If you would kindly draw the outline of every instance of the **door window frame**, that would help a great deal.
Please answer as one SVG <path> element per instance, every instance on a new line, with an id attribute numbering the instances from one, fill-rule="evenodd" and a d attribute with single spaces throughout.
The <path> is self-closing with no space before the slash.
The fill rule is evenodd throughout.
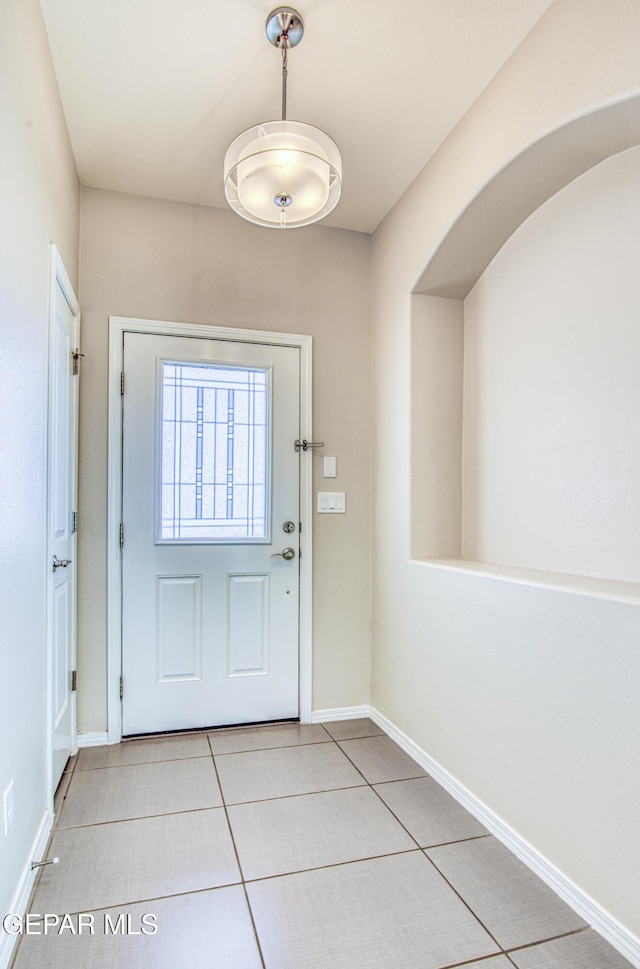
<path id="1" fill-rule="evenodd" d="M 122 673 L 122 550 L 120 546 L 120 526 L 122 519 L 122 433 L 123 399 L 121 391 L 125 333 L 141 333 L 161 336 L 194 337 L 216 341 L 292 347 L 300 349 L 300 439 L 312 440 L 312 336 L 208 325 L 109 316 L 108 468 L 107 662 L 108 743 L 118 743 L 122 738 L 122 707 L 120 695 L 120 680 Z M 312 451 L 300 459 L 300 531 L 299 676 L 299 706 L 301 723 L 310 723 L 312 711 L 312 523 L 313 500 L 312 491 Z"/>
<path id="2" fill-rule="evenodd" d="M 170 546 L 183 545 L 271 545 L 273 541 L 271 515 L 272 486 L 271 481 L 273 401 L 273 366 L 242 366 L 236 363 L 214 364 L 204 364 L 200 358 L 189 359 L 185 357 L 178 359 L 170 359 L 161 354 L 157 360 L 156 385 L 156 435 L 158 462 L 155 484 L 155 533 L 154 544 Z M 163 423 L 164 392 L 163 387 L 163 369 L 165 364 L 190 367 L 192 365 L 206 369 L 222 369 L 228 372 L 233 370 L 261 372 L 265 377 L 265 407 L 266 413 L 264 457 L 265 461 L 265 480 L 264 484 L 265 496 L 263 504 L 264 514 L 264 524 L 263 535 L 211 536 L 195 538 L 184 535 L 178 538 L 162 536 L 162 512 L 163 508 L 162 489 L 162 451 L 164 438 Z"/>

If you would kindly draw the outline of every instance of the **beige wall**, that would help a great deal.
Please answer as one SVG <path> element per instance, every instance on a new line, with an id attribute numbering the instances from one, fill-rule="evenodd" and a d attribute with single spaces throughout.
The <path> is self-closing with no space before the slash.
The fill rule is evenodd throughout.
<path id="1" fill-rule="evenodd" d="M 419 480 L 435 494 L 446 480 L 455 483 L 456 456 L 445 436 L 459 433 L 460 386 L 416 385 L 434 370 L 412 364 L 412 347 L 424 355 L 439 345 L 445 348 L 450 381 L 459 380 L 453 335 L 447 342 L 440 331 L 443 318 L 459 319 L 460 304 L 443 309 L 438 299 L 410 295 L 443 239 L 492 179 L 530 146 L 590 110 L 631 97 L 640 87 L 637 53 L 640 31 L 639 6 L 630 0 L 592 0 L 587 18 L 579 0 L 556 0 L 375 233 L 372 246 L 373 320 L 373 705 L 537 851 L 631 933 L 640 936 L 637 822 L 639 740 L 636 685 L 640 678 L 640 604 L 540 586 L 525 574 L 517 581 L 411 560 L 412 554 L 455 555 L 455 527 L 460 515 L 451 499 L 446 512 L 449 524 L 437 521 L 443 504 L 416 501 Z M 532 244 L 527 253 L 505 252 L 499 275 L 491 266 L 468 305 L 476 312 L 485 296 L 491 306 L 510 289 L 517 303 L 527 291 L 527 267 L 543 263 L 545 253 Z M 429 455 L 442 464 L 442 481 L 424 459 L 412 461 L 422 422 Z M 482 207 L 486 218 L 505 218 L 502 197 L 488 190 Z M 581 321 L 572 304 L 566 306 L 567 321 L 579 332 Z M 566 210 L 557 228 L 568 238 L 582 226 L 568 226 Z M 574 412 L 567 433 L 583 434 L 583 426 Z M 441 440 L 428 408 L 441 410 Z M 432 518 L 419 524 L 411 521 L 411 508 Z M 491 235 L 480 225 L 471 249 Z M 610 227 L 625 234 L 625 222 L 618 217 Z M 573 477 L 565 494 L 570 502 L 576 485 Z M 498 480 L 502 470 L 492 465 L 489 473 Z M 423 413 L 411 413 L 417 401 Z"/>
<path id="2" fill-rule="evenodd" d="M 29 869 L 32 847 L 50 802 L 46 784 L 46 595 L 48 572 L 46 558 L 46 478 L 48 339 L 51 242 L 57 245 L 73 285 L 77 287 L 79 187 L 51 63 L 45 32 L 37 0 L 4 0 L 0 7 L 0 124 L 3 146 L 0 157 L 0 394 L 2 471 L 0 477 L 0 562 L 3 580 L 0 592 L 1 633 L 0 638 L 0 795 L 14 781 L 15 823 L 7 839 L 0 838 L 0 911 L 11 912 L 12 894 Z"/>
<path id="3" fill-rule="evenodd" d="M 410 435 L 410 524 L 411 530 L 410 549 L 412 558 L 459 558 L 461 554 L 462 530 L 463 361 L 464 357 L 464 315 L 462 301 L 414 294 L 411 301 L 410 357 L 411 362 Z"/>
<path id="4" fill-rule="evenodd" d="M 338 476 L 328 487 L 321 475 L 322 453 L 314 454 L 314 490 L 345 490 L 348 510 L 345 516 L 314 516 L 314 625 L 313 708 L 324 709 L 368 703 L 370 686 L 370 236 L 322 226 L 284 234 L 253 226 L 227 211 L 85 189 L 82 194 L 80 261 L 85 362 L 81 390 L 80 471 L 79 683 L 79 732 L 106 730 L 106 518 L 108 315 L 114 315 L 312 334 L 314 341 L 314 437 L 327 443 L 324 453 L 337 456 Z"/>

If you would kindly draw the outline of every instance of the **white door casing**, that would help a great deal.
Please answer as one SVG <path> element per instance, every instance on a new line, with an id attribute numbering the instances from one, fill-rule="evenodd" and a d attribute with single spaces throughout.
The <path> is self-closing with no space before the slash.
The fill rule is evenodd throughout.
<path id="1" fill-rule="evenodd" d="M 311 720 L 311 454 L 296 455 L 293 445 L 298 436 L 311 438 L 311 338 L 287 334 L 110 318 L 109 587 L 109 740 L 116 743 L 121 737 L 120 676 L 124 672 L 124 734 L 293 717 Z M 273 395 L 274 443 L 271 535 L 214 543 L 161 532 L 159 520 L 160 494 L 155 463 L 162 435 L 158 422 L 163 368 L 179 364 L 188 375 L 190 362 L 201 366 L 206 357 L 221 366 L 256 368 L 267 375 Z M 294 638 L 300 635 L 299 655 L 284 644 L 294 625 Z M 271 558 L 287 546 L 295 550 L 295 559 Z M 300 404 L 291 398 L 292 385 L 301 379 Z M 126 364 L 126 392 L 120 396 L 120 372 Z M 118 548 L 121 515 L 124 526 L 124 549 Z M 294 533 L 283 532 L 284 521 L 294 521 Z M 296 600 L 299 570 L 300 618 Z M 120 508 L 121 474 L 125 500 Z M 259 639 L 270 654 L 255 647 Z M 150 565 L 146 578 L 141 563 Z M 124 463 L 119 454 L 122 439 Z M 290 491 L 292 467 L 294 494 Z"/>
<path id="2" fill-rule="evenodd" d="M 49 792 L 53 796 L 69 756 L 76 748 L 75 694 L 72 688 L 72 672 L 75 668 L 76 640 L 76 564 L 78 389 L 78 357 L 73 355 L 78 350 L 80 315 L 79 307 L 56 247 L 52 245 L 49 352 L 48 431 L 48 526 L 47 559 L 48 708 Z"/>

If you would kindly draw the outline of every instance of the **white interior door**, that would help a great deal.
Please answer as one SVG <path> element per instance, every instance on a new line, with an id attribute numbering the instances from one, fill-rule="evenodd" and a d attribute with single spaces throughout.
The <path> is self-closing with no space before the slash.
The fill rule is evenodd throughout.
<path id="1" fill-rule="evenodd" d="M 49 646 L 49 729 L 51 737 L 51 768 L 50 791 L 54 793 L 70 754 L 75 750 L 75 709 L 72 679 L 75 661 L 76 615 L 76 513 L 77 465 L 77 413 L 78 391 L 77 359 L 74 354 L 78 347 L 79 327 L 79 308 L 55 248 L 53 257 L 49 361 L 48 556 L 49 588 L 48 628 Z"/>
<path id="2" fill-rule="evenodd" d="M 124 735 L 298 717 L 299 708 L 299 458 L 293 447 L 299 435 L 300 357 L 299 348 L 127 332 L 124 337 L 122 578 L 123 582 L 123 731 Z"/>

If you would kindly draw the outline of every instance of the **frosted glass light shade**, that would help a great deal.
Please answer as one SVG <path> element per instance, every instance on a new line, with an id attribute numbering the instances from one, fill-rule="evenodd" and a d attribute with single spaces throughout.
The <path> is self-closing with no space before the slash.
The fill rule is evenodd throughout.
<path id="1" fill-rule="evenodd" d="M 260 225 L 291 228 L 307 225 L 320 220 L 333 210 L 340 198 L 342 175 L 341 153 L 331 138 L 315 126 L 295 121 L 273 121 L 257 125 L 241 133 L 228 147 L 224 164 L 224 188 L 228 204 L 243 218 Z"/>

